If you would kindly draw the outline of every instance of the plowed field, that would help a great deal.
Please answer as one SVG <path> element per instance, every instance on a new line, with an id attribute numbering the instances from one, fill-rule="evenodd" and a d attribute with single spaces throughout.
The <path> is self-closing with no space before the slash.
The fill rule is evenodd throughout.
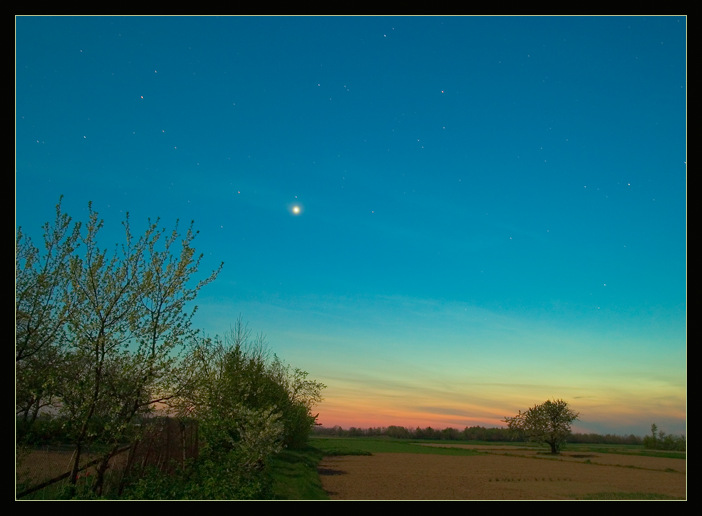
<path id="1" fill-rule="evenodd" d="M 601 499 L 640 498 L 656 495 L 682 499 L 686 498 L 686 460 L 605 453 L 563 453 L 557 457 L 539 454 L 532 450 L 486 447 L 484 455 L 460 456 L 403 453 L 379 453 L 369 456 L 343 456 L 326 458 L 318 465 L 322 484 L 332 500 L 555 500 L 582 499 L 592 495 Z"/>

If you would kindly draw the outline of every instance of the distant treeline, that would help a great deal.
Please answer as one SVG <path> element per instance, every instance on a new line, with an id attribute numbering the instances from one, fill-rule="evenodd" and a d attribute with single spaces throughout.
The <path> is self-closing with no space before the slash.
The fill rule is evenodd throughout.
<path id="1" fill-rule="evenodd" d="M 526 437 L 516 434 L 507 428 L 488 428 L 480 426 L 466 427 L 462 430 L 453 428 L 435 429 L 431 427 L 413 429 L 399 426 L 359 428 L 355 427 L 344 429 L 340 426 L 328 427 L 319 426 L 314 429 L 314 435 L 323 436 L 352 437 L 376 437 L 383 436 L 404 439 L 458 440 L 505 442 L 503 441 L 526 441 Z M 603 435 L 592 433 L 574 433 L 567 439 L 571 443 L 619 444 L 643 445 L 643 438 L 632 434 L 628 435 L 617 435 L 607 434 Z"/>

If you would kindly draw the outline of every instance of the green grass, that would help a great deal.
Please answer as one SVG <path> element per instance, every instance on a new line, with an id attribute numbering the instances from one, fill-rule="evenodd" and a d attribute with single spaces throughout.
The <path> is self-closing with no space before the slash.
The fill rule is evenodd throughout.
<path id="1" fill-rule="evenodd" d="M 680 459 L 686 459 L 686 452 L 675 451 L 657 450 L 646 449 L 641 445 L 617 445 L 576 443 L 578 444 L 567 444 L 563 451 L 568 452 L 612 453 L 624 455 L 630 455 Z"/>
<path id="2" fill-rule="evenodd" d="M 438 441 L 421 441 L 380 438 L 360 438 L 356 437 L 342 438 L 335 437 L 331 438 L 316 437 L 310 439 L 310 445 L 321 451 L 325 456 L 342 455 L 371 455 L 375 453 L 405 453 L 451 455 L 475 455 L 481 452 L 460 448 L 450 448 L 450 443 Z M 448 447 L 420 446 L 427 443 L 438 444 L 447 444 Z"/>
<path id="3" fill-rule="evenodd" d="M 275 500 L 328 500 L 329 496 L 322 488 L 317 469 L 319 462 L 324 455 L 318 448 L 310 447 L 303 450 L 285 450 L 275 456 L 270 463 L 270 469 L 273 482 L 273 495 Z"/>
<path id="4" fill-rule="evenodd" d="M 566 443 L 561 451 L 567 453 L 611 453 L 625 455 L 645 456 L 665 458 L 686 459 L 686 453 L 680 451 L 658 450 L 647 449 L 643 445 L 621 444 L 570 443 Z M 526 442 L 505 442 L 483 441 L 425 441 L 428 442 L 444 442 L 450 445 L 450 443 L 479 445 L 484 446 L 513 446 L 521 448 L 533 448 L 539 450 L 549 450 L 548 446 L 542 443 Z"/>

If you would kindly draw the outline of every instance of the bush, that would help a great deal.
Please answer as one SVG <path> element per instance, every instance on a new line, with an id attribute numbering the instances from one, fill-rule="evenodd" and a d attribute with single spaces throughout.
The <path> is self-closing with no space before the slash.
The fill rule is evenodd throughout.
<path id="1" fill-rule="evenodd" d="M 680 451 L 686 451 L 686 440 L 684 435 L 674 436 L 666 433 L 662 431 L 658 432 L 656 424 L 652 424 L 651 429 L 651 435 L 643 438 L 643 444 L 645 448 L 650 449 Z"/>
<path id="2" fill-rule="evenodd" d="M 42 445 L 69 442 L 69 437 L 66 432 L 64 422 L 59 418 L 46 414 L 39 416 L 36 420 L 30 423 L 26 422 L 20 418 L 17 418 L 16 427 L 16 442 L 27 445 Z"/>
<path id="3" fill-rule="evenodd" d="M 185 467 L 178 469 L 174 474 L 168 475 L 155 468 L 150 469 L 147 473 L 124 490 L 122 498 L 144 500 L 260 500 L 272 498 L 272 483 L 265 469 L 254 469 L 242 467 L 243 458 L 235 452 L 231 451 L 229 453 L 214 455 L 208 454 L 187 463 Z"/>

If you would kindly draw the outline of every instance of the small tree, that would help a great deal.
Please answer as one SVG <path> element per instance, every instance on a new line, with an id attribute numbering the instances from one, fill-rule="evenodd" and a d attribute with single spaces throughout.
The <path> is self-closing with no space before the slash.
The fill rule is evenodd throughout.
<path id="1" fill-rule="evenodd" d="M 57 372 L 60 368 L 64 358 L 64 349 L 66 342 L 66 327 L 73 310 L 74 302 L 70 289 L 70 279 L 68 275 L 69 261 L 78 244 L 79 239 L 80 223 L 75 224 L 71 230 L 71 218 L 61 212 L 61 199 L 56 208 L 56 218 L 53 225 L 44 224 L 43 254 L 18 227 L 16 233 L 15 288 L 16 302 L 15 306 L 16 396 L 16 411 L 18 418 L 17 438 L 20 442 L 29 431 L 42 408 L 55 405 L 56 397 Z"/>
<path id="2" fill-rule="evenodd" d="M 519 412 L 517 416 L 507 417 L 503 420 L 507 423 L 509 429 L 524 435 L 531 441 L 549 444 L 552 454 L 558 454 L 570 433 L 570 427 L 572 422 L 578 419 L 579 413 L 572 410 L 564 400 L 559 399 L 554 401 L 549 400 L 542 404 L 534 406 L 524 412 Z"/>
<path id="3" fill-rule="evenodd" d="M 98 440 L 109 446 L 97 468 L 96 493 L 100 493 L 103 476 L 111 457 L 122 444 L 133 437 L 138 419 L 152 411 L 156 404 L 176 394 L 188 372 L 181 371 L 178 359 L 185 346 L 198 332 L 190 324 L 196 307 L 190 306 L 201 288 L 215 279 L 219 269 L 200 281 L 194 281 L 202 255 L 196 255 L 192 243 L 196 234 L 191 225 L 183 236 L 177 227 L 169 234 L 150 221 L 144 234 L 136 239 L 132 237 L 128 215 L 124 221 L 125 241 L 111 256 L 97 245 L 103 222 L 88 203 L 89 219 L 86 225 L 76 223 L 71 230 L 71 218 L 62 213 L 59 201 L 55 224 L 45 226 L 43 255 L 18 228 L 16 246 L 16 408 L 23 432 L 18 432 L 18 443 L 43 406 L 53 404 L 66 423 L 65 429 L 75 448 L 70 481 L 75 485 L 82 451 L 88 443 Z"/>
<path id="4" fill-rule="evenodd" d="M 211 449 L 255 452 L 260 459 L 284 448 L 299 448 L 305 446 L 318 416 L 312 414 L 313 407 L 320 402 L 323 384 L 307 378 L 308 372 L 291 368 L 275 355 L 271 358 L 262 334 L 252 339 L 248 329 L 239 318 L 235 325 L 223 338 L 203 339 L 195 343 L 186 359 L 190 366 L 186 369 L 195 372 L 196 380 L 189 389 L 167 403 L 176 414 L 186 414 L 199 418 L 203 438 Z M 257 460 L 258 465 L 265 461 Z"/>
<path id="5" fill-rule="evenodd" d="M 316 423 L 318 414 L 313 414 L 312 410 L 322 399 L 321 391 L 327 386 L 319 382 L 307 378 L 309 373 L 298 368 L 293 368 L 275 355 L 268 371 L 275 385 L 282 388 L 283 396 L 277 400 L 276 404 L 281 411 L 284 424 L 284 445 L 289 448 L 301 448 L 307 445 L 308 438 Z"/>
<path id="6" fill-rule="evenodd" d="M 126 243 L 116 247 L 112 256 L 98 246 L 97 238 L 103 224 L 89 202 L 89 217 L 85 235 L 81 235 L 82 253 L 72 253 L 69 269 L 70 283 L 76 301 L 68 325 L 71 338 L 68 353 L 68 375 L 60 393 L 62 400 L 61 412 L 67 415 L 74 424 L 73 439 L 75 450 L 71 481 L 75 482 L 82 447 L 94 438 L 92 426 L 99 421 L 99 438 L 112 447 L 98 467 L 97 490 L 101 489 L 102 478 L 111 456 L 129 436 L 138 417 L 152 411 L 155 404 L 173 395 L 177 363 L 176 358 L 185 343 L 198 332 L 190 324 L 196 308 L 189 306 L 202 287 L 215 279 L 219 269 L 203 280 L 193 281 L 202 256 L 196 255 L 191 243 L 196 235 L 191 225 L 183 236 L 176 227 L 170 234 L 158 228 L 158 220 L 149 224 L 144 234 L 136 239 L 132 236 L 128 214 L 123 222 Z"/>

